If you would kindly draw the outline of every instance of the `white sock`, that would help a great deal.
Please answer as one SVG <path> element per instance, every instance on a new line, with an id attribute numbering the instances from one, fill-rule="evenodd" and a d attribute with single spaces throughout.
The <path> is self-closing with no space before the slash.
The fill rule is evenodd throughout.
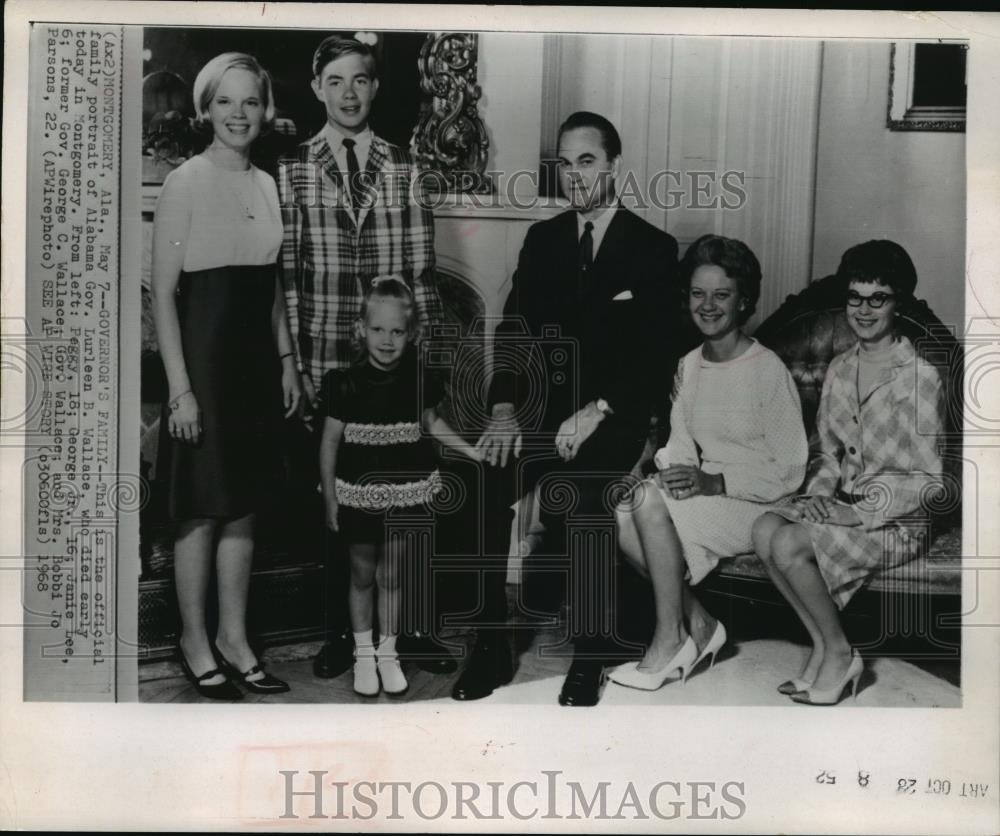
<path id="1" fill-rule="evenodd" d="M 357 655 L 371 655 L 371 651 L 374 649 L 373 638 L 373 630 L 369 630 L 353 633 Z"/>
<path id="2" fill-rule="evenodd" d="M 395 650 L 396 636 L 381 636 L 377 652 L 378 667 L 383 689 L 390 694 L 401 694 L 407 689 L 408 683 L 403 673 Z"/>
<path id="3" fill-rule="evenodd" d="M 355 647 L 354 682 L 354 690 L 358 693 L 365 696 L 374 696 L 379 693 L 380 687 L 375 661 L 372 629 L 354 633 Z"/>

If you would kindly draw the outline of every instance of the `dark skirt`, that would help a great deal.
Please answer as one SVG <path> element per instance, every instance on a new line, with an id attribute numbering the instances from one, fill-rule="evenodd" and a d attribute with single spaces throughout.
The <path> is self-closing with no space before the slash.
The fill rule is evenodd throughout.
<path id="1" fill-rule="evenodd" d="M 176 298 L 183 353 L 191 387 L 201 411 L 202 433 L 198 446 L 173 439 L 168 430 L 169 405 L 163 405 L 157 472 L 167 480 L 167 508 L 171 519 L 238 518 L 262 508 L 274 490 L 280 469 L 279 446 L 282 404 L 279 362 L 272 333 L 271 316 L 275 285 L 275 265 L 257 266 L 231 266 L 181 274 Z"/>

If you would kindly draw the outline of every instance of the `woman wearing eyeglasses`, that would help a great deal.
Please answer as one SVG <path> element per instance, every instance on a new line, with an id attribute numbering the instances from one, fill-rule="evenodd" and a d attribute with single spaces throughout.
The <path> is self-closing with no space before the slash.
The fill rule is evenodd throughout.
<path id="1" fill-rule="evenodd" d="M 917 355 L 909 339 L 896 333 L 895 319 L 912 302 L 917 276 L 907 252 L 892 241 L 874 240 L 853 247 L 844 254 L 837 273 L 846 294 L 846 317 L 859 342 L 832 360 L 825 377 L 817 419 L 818 451 L 811 461 L 803 493 L 785 509 L 764 514 L 753 526 L 754 545 L 775 583 L 806 626 L 813 647 L 801 672 L 777 688 L 797 702 L 819 705 L 838 704 L 849 688 L 855 695 L 864 664 L 844 635 L 838 613 L 873 573 L 911 560 L 927 549 L 927 506 L 944 487 L 938 444 L 944 425 L 943 384 L 936 369 Z"/>

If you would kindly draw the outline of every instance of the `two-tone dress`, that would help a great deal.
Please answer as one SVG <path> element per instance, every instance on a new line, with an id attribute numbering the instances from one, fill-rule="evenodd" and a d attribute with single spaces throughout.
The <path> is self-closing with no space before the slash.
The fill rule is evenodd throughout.
<path id="1" fill-rule="evenodd" d="M 195 446 L 168 435 L 169 406 L 164 405 L 156 475 L 167 478 L 167 508 L 172 520 L 203 518 L 235 519 L 260 509 L 274 488 L 278 463 L 282 400 L 280 368 L 272 327 L 277 254 L 283 234 L 274 179 L 254 166 L 244 172 L 224 169 L 198 154 L 167 176 L 155 212 L 172 214 L 170 228 L 188 230 L 185 239 L 168 245 L 185 247 L 176 300 L 184 359 L 191 387 L 200 409 L 202 426 L 201 441 Z"/>

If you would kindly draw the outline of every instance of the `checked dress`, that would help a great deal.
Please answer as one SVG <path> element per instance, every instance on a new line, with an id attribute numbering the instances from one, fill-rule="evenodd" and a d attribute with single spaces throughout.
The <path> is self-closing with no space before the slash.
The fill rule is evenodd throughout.
<path id="1" fill-rule="evenodd" d="M 820 570 L 835 603 L 842 609 L 873 573 L 908 562 L 926 551 L 930 534 L 927 508 L 943 489 L 942 464 L 938 448 L 944 425 L 944 398 L 941 378 L 936 368 L 918 356 L 909 340 L 900 336 L 869 393 L 859 400 L 858 390 L 859 344 L 832 359 L 824 382 L 817 421 L 818 450 L 810 463 L 804 494 L 832 496 L 851 478 L 851 493 L 861 499 L 853 505 L 862 525 L 848 526 L 800 521 L 809 533 Z"/>

